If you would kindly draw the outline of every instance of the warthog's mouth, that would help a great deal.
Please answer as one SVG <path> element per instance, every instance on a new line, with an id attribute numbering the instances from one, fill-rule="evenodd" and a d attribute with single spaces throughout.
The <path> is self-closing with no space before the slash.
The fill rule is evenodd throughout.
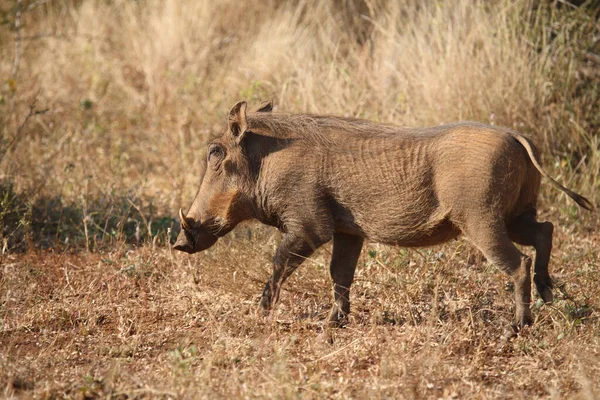
<path id="1" fill-rule="evenodd" d="M 193 233 L 187 230 L 182 229 L 178 236 L 176 241 L 173 247 L 176 250 L 185 252 L 191 254 L 205 250 L 209 248 L 217 242 L 218 237 L 210 233 Z"/>
<path id="2" fill-rule="evenodd" d="M 176 250 L 182 251 L 191 254 L 208 249 L 210 247 L 219 239 L 213 232 L 202 229 L 200 229 L 184 215 L 183 211 L 180 209 L 179 214 L 181 221 L 181 230 L 173 247 Z"/>

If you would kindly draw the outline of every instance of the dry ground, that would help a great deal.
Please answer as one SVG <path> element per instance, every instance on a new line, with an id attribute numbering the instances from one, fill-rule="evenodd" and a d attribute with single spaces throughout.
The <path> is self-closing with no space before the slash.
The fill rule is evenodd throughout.
<path id="1" fill-rule="evenodd" d="M 12 0 L 0 2 L 0 398 L 600 398 L 600 213 L 585 213 L 544 181 L 540 198 L 541 217 L 557 224 L 550 268 L 556 281 L 554 304 L 543 305 L 534 297 L 535 324 L 510 341 L 503 338 L 512 316 L 513 296 L 509 279 L 461 240 L 431 249 L 397 249 L 371 243 L 363 250 L 352 295 L 353 312 L 346 328 L 324 333 L 322 325 L 331 303 L 328 246 L 306 262 L 284 286 L 280 302 L 269 318 L 256 315 L 259 294 L 270 272 L 269 263 L 279 239 L 278 232 L 252 225 L 240 227 L 207 252 L 191 256 L 172 253 L 169 244 L 178 230 L 177 210 L 190 204 L 198 186 L 198 174 L 207 139 L 221 130 L 226 113 L 235 102 L 274 99 L 278 111 L 337 114 L 411 126 L 422 126 L 467 119 L 511 127 L 531 136 L 542 151 L 545 168 L 562 182 L 600 206 L 600 10 L 598 1 L 346 0 L 250 1 L 144 0 Z"/>
<path id="2" fill-rule="evenodd" d="M 599 256 L 589 251 L 600 246 L 598 233 L 576 234 L 560 228 L 556 234 L 553 270 L 557 285 L 554 305 L 534 304 L 535 325 L 511 341 L 502 336 L 511 319 L 513 298 L 508 278 L 486 262 L 463 240 L 430 250 L 401 250 L 370 244 L 362 254 L 352 295 L 354 312 L 347 327 L 328 334 L 322 328 L 331 300 L 327 248 L 311 259 L 286 283 L 277 309 L 266 319 L 256 314 L 258 296 L 269 273 L 268 263 L 279 234 L 261 229 L 250 231 L 246 226 L 205 253 L 191 256 L 176 254 L 164 247 L 119 248 L 94 254 L 42 251 L 3 256 L 0 280 L 3 286 L 0 361 L 0 386 L 5 397 L 76 398 L 156 398 L 284 398 L 301 397 L 368 398 L 597 398 L 600 394 Z"/>

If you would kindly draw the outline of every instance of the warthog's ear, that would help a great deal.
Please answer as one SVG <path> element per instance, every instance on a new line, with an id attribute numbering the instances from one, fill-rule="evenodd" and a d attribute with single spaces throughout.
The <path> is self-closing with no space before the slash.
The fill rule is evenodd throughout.
<path id="1" fill-rule="evenodd" d="M 241 142 L 248 127 L 246 113 L 247 104 L 244 100 L 234 105 L 229 114 L 228 122 L 229 128 L 235 142 L 239 144 Z"/>
<path id="2" fill-rule="evenodd" d="M 273 101 L 271 100 L 260 103 L 255 109 L 255 112 L 271 112 L 273 109 Z"/>

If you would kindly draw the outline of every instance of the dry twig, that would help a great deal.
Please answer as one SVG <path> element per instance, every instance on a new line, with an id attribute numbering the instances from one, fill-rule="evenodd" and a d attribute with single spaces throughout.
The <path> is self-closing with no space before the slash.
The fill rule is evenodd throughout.
<path id="1" fill-rule="evenodd" d="M 49 111 L 48 108 L 41 110 L 36 109 L 37 94 L 33 101 L 29 106 L 29 111 L 28 113 L 17 129 L 17 131 L 9 143 L 4 149 L 0 149 L 0 163 L 4 157 L 14 146 L 22 134 L 24 128 L 28 120 L 32 117 L 38 115 L 43 114 Z"/>

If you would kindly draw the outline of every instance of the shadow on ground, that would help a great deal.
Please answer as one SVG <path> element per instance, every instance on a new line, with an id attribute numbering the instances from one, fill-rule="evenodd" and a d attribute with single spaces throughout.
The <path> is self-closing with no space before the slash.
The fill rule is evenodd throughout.
<path id="1" fill-rule="evenodd" d="M 68 247 L 92 250 L 119 242 L 138 244 L 150 242 L 165 244 L 174 241 L 180 229 L 178 220 L 168 215 L 160 214 L 151 200 L 137 198 L 126 193 L 120 193 L 108 198 L 94 198 L 79 202 L 67 201 L 60 196 L 49 197 L 41 196 L 32 196 L 26 193 L 16 193 L 13 183 L 0 181 L 0 252 L 21 252 L 35 248 L 44 249 L 58 247 L 63 248 Z"/>

